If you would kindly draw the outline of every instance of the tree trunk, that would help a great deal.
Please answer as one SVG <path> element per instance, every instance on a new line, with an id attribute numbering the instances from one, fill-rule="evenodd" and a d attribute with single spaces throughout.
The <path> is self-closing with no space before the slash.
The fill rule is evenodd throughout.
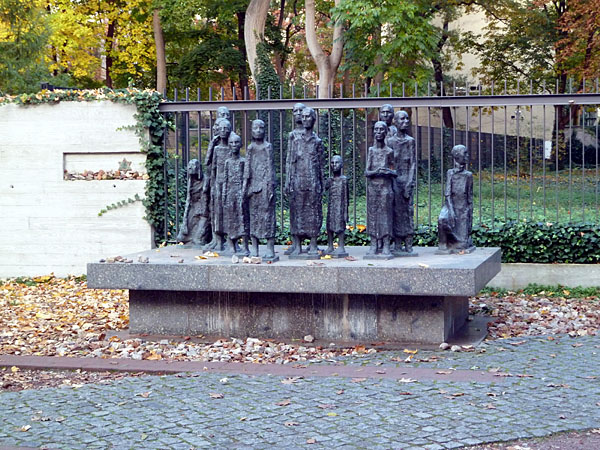
<path id="1" fill-rule="evenodd" d="M 244 45 L 245 39 L 246 11 L 239 11 L 236 13 L 238 24 L 238 39 L 240 43 L 239 51 L 242 55 L 242 63 L 239 68 L 238 73 L 239 81 L 239 85 L 241 93 L 241 98 L 243 98 L 247 87 L 248 87 L 248 76 L 246 64 L 248 57 L 245 44 Z"/>
<path id="2" fill-rule="evenodd" d="M 156 89 L 159 93 L 163 93 L 166 91 L 167 83 L 167 74 L 165 50 L 165 43 L 160 18 L 160 10 L 156 8 L 153 12 L 153 28 L 155 44 L 157 69 L 156 76 Z"/>
<path id="3" fill-rule="evenodd" d="M 114 38 L 115 33 L 116 21 L 111 21 L 108 25 L 106 37 L 105 48 L 106 57 L 105 78 L 106 86 L 109 88 L 113 88 L 112 76 L 111 75 L 113 60 L 112 53 Z"/>
<path id="4" fill-rule="evenodd" d="M 342 26 L 339 22 L 334 24 L 332 50 L 330 55 L 326 55 L 318 41 L 316 30 L 316 15 L 315 0 L 305 0 L 305 7 L 306 21 L 305 32 L 307 45 L 319 72 L 319 98 L 325 98 L 329 96 L 329 87 L 333 87 L 338 67 L 341 62 L 343 47 L 342 35 L 343 36 Z M 339 5 L 340 0 L 335 0 L 335 6 Z"/>
<path id="5" fill-rule="evenodd" d="M 449 22 L 448 18 L 444 17 L 443 21 L 442 34 L 437 45 L 437 51 L 434 57 L 432 57 L 432 63 L 434 70 L 434 77 L 436 84 L 435 88 L 438 96 L 442 96 L 443 94 L 441 87 L 444 80 L 443 68 L 441 60 L 441 54 L 444 46 L 449 36 L 448 34 Z M 449 107 L 444 107 L 442 110 L 442 115 L 444 126 L 447 128 L 454 128 L 453 118 Z"/>
<path id="6" fill-rule="evenodd" d="M 264 40 L 264 30 L 269 9 L 270 4 L 270 0 L 251 0 L 246 10 L 244 32 L 244 39 L 247 56 L 252 76 L 256 81 L 257 69 L 255 66 L 257 55 L 256 47 L 258 43 Z"/>

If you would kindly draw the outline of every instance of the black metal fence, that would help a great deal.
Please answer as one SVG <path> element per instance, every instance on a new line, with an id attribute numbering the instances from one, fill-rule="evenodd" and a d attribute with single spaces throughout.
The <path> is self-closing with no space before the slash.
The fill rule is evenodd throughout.
<path id="1" fill-rule="evenodd" d="M 600 166 L 598 123 L 600 96 L 597 82 L 592 91 L 566 94 L 509 94 L 495 95 L 493 87 L 487 96 L 479 86 L 473 96 L 470 88 L 459 89 L 455 86 L 443 96 L 434 96 L 430 85 L 425 95 L 407 96 L 405 85 L 397 93 L 389 86 L 388 96 L 357 95 L 355 86 L 347 96 L 340 87 L 337 97 L 323 98 L 310 97 L 311 89 L 303 88 L 299 98 L 294 88 L 285 94 L 282 88 L 275 99 L 271 93 L 264 99 L 250 99 L 247 92 L 244 100 L 216 100 L 210 91 L 207 100 L 202 101 L 200 92 L 196 92 L 196 100 L 190 102 L 190 92 L 186 89 L 184 101 L 177 97 L 160 105 L 161 113 L 170 115 L 176 127 L 164 142 L 165 172 L 170 174 L 164 186 L 167 192 L 164 235 L 172 241 L 180 222 L 185 193 L 185 169 L 190 158 L 203 160 L 211 135 L 218 106 L 227 106 L 231 112 L 233 130 L 242 137 L 244 150 L 250 141 L 250 121 L 258 117 L 266 121 L 268 140 L 274 145 L 279 185 L 278 196 L 278 219 L 280 227 L 287 224 L 286 199 L 282 196 L 288 133 L 294 128 L 292 112 L 294 103 L 301 102 L 317 111 L 316 131 L 324 142 L 328 161 L 335 153 L 344 156 L 346 176 L 350 179 L 350 226 L 365 224 L 364 169 L 366 150 L 372 143 L 372 126 L 378 119 L 379 107 L 386 103 L 408 112 L 412 122 L 411 135 L 416 139 L 418 172 L 415 196 L 415 219 L 417 225 L 435 224 L 443 201 L 445 173 L 451 166 L 450 150 L 456 144 L 466 145 L 470 152 L 470 168 L 474 176 L 474 222 L 494 227 L 499 222 L 522 219 L 547 222 L 599 222 Z"/>

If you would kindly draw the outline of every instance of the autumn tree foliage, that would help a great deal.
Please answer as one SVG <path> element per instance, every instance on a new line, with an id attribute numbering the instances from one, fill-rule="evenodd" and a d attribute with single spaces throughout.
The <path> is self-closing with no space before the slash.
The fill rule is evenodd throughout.
<path id="1" fill-rule="evenodd" d="M 600 0 L 569 0 L 564 12 L 557 23 L 560 31 L 560 38 L 556 45 L 557 62 L 571 75 L 580 78 L 593 78 L 598 76 L 600 72 Z"/>

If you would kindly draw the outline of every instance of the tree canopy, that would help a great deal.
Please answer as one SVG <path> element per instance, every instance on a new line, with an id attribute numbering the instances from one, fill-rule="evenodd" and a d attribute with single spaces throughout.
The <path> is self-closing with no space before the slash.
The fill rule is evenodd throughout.
<path id="1" fill-rule="evenodd" d="M 559 79 L 559 88 L 565 91 L 568 77 L 595 77 L 600 69 L 600 0 L 377 0 L 0 0 L 0 91 L 13 94 L 37 90 L 41 82 L 81 88 L 105 86 L 118 88 L 130 86 L 175 89 L 225 87 L 229 95 L 243 96 L 251 78 L 258 77 L 256 46 L 262 45 L 262 67 L 269 60 L 280 83 L 302 85 L 320 83 L 322 96 L 327 86 L 351 81 L 368 86 L 433 81 L 439 93 L 439 84 L 452 81 L 463 52 L 475 53 L 481 62 L 471 75 L 482 81 L 523 80 L 554 86 L 554 79 Z M 451 25 L 460 15 L 481 10 L 486 18 L 480 31 L 465 32 Z"/>

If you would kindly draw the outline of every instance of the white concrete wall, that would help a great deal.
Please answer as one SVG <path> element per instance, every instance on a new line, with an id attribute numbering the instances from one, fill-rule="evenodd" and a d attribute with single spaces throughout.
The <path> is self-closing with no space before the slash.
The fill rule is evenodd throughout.
<path id="1" fill-rule="evenodd" d="M 524 288 L 529 284 L 548 285 L 552 286 L 557 285 L 572 287 L 600 287 L 600 265 L 596 264 L 541 264 L 519 263 L 503 263 L 501 272 L 488 283 L 488 286 L 496 288 L 502 288 L 515 291 Z"/>
<path id="2" fill-rule="evenodd" d="M 134 123 L 135 106 L 104 102 L 66 102 L 28 106 L 10 105 L 0 106 L 0 278 L 18 276 L 33 276 L 52 272 L 60 276 L 86 273 L 86 263 L 103 257 L 121 255 L 151 248 L 151 226 L 142 218 L 145 213 L 141 202 L 136 202 L 98 216 L 99 211 L 107 205 L 139 195 L 143 199 L 145 180 L 65 181 L 62 176 L 67 165 L 80 170 L 117 170 L 119 162 L 126 158 L 135 170 L 142 169 L 145 155 L 141 154 L 138 139 L 133 130 L 117 129 Z"/>

